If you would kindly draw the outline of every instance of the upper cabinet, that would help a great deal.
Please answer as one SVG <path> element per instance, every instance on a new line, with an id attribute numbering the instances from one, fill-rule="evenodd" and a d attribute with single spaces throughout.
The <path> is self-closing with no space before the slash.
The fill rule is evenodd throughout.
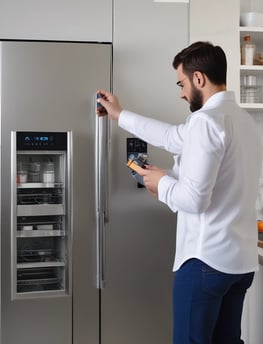
<path id="1" fill-rule="evenodd" d="M 240 106 L 255 113 L 262 113 L 263 105 L 263 4 L 262 0 L 240 0 L 240 7 L 239 11 L 240 17 L 239 25 L 240 61 L 239 75 L 240 79 L 239 86 L 240 84 Z M 243 49 L 248 39 L 250 39 L 248 49 Z M 244 58 L 245 54 L 249 58 L 246 62 Z"/>
<path id="2" fill-rule="evenodd" d="M 72 1 L 62 0 L 58 1 L 34 0 L 0 0 L 0 39 L 26 39 L 49 40 L 85 41 L 112 42 L 112 4 L 113 0 L 76 0 Z"/>

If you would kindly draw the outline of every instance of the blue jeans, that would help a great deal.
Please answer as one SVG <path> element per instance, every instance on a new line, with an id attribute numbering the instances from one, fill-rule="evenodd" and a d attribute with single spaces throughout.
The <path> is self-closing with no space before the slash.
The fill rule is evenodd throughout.
<path id="1" fill-rule="evenodd" d="M 254 273 L 238 274 L 228 274 L 217 271 L 201 261 L 197 259 L 190 259 L 175 273 L 173 294 L 174 324 L 174 335 L 173 344 L 239 344 L 244 343 L 241 339 L 241 321 L 244 298 L 247 290 L 252 284 Z"/>

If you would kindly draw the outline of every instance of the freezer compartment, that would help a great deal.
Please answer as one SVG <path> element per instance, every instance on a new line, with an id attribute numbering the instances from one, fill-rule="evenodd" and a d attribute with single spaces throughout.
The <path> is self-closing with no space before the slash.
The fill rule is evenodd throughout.
<path id="1" fill-rule="evenodd" d="M 61 267 L 44 267 L 42 268 L 27 268 L 29 269 L 23 268 L 17 270 L 17 293 L 28 293 L 35 292 L 48 291 L 65 290 L 65 286 L 64 269 Z"/>

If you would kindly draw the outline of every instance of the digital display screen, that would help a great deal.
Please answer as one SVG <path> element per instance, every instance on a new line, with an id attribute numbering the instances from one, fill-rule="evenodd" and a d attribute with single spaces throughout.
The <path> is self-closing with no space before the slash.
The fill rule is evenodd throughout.
<path id="1" fill-rule="evenodd" d="M 24 141 L 26 142 L 24 143 L 33 142 L 45 142 L 52 141 L 53 139 L 53 137 L 45 136 L 25 136 Z"/>
<path id="2" fill-rule="evenodd" d="M 17 132 L 17 149 L 22 150 L 51 150 L 59 149 L 66 150 L 67 148 L 67 133 L 65 132 L 46 133 L 36 132 Z"/>

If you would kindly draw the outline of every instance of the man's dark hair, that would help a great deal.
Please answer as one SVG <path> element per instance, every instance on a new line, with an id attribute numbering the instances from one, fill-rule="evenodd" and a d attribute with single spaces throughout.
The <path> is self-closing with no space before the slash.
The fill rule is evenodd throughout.
<path id="1" fill-rule="evenodd" d="M 210 42 L 200 42 L 200 41 L 192 44 L 188 47 L 184 49 L 179 53 L 175 57 L 173 61 L 173 66 L 176 70 L 181 63 L 182 67 L 184 73 L 192 80 L 193 72 L 198 71 L 204 73 L 211 82 L 217 85 L 227 84 L 226 83 L 227 62 L 225 53 L 221 47 L 212 45 Z"/>

